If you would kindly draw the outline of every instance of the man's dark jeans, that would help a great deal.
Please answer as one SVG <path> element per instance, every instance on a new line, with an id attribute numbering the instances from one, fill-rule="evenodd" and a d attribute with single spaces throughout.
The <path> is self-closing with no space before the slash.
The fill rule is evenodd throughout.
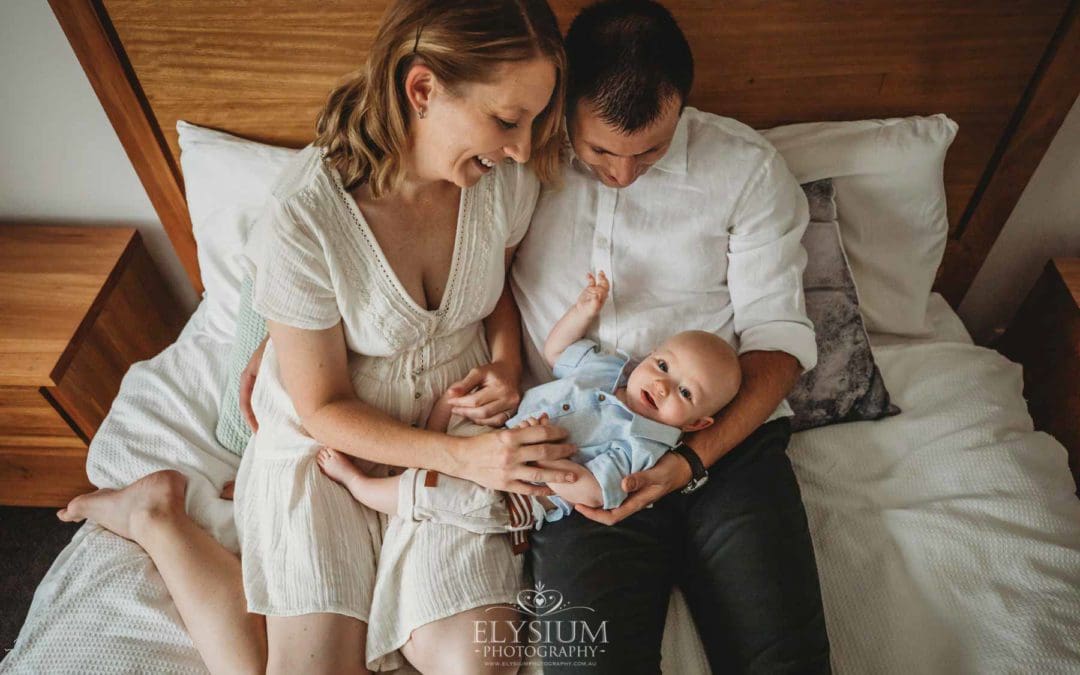
<path id="1" fill-rule="evenodd" d="M 585 619 L 593 626 L 606 619 L 608 645 L 596 657 L 596 666 L 559 665 L 560 658 L 549 658 L 544 673 L 655 673 L 660 671 L 660 647 L 672 584 L 682 587 L 714 673 L 820 673 L 829 671 L 829 650 L 815 561 L 800 491 L 785 451 L 792 432 L 787 418 L 765 424 L 710 468 L 708 483 L 692 495 L 673 493 L 612 527 L 601 525 L 575 513 L 532 534 L 527 564 L 535 581 L 561 594 L 570 605 L 595 609 L 595 613 L 579 610 L 561 618 Z"/>

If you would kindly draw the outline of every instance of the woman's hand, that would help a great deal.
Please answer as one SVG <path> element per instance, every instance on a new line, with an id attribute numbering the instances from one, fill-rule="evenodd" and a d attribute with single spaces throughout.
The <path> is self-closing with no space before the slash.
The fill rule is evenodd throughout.
<path id="1" fill-rule="evenodd" d="M 503 362 L 497 361 L 472 369 L 463 379 L 450 386 L 447 390 L 453 413 L 467 418 L 478 424 L 495 427 L 504 425 L 513 415 L 521 400 L 520 389 L 520 372 Z"/>
<path id="2" fill-rule="evenodd" d="M 540 415 L 539 417 L 531 416 L 522 421 L 515 426 L 517 429 L 536 426 L 547 425 L 549 424 L 549 415 L 545 412 Z"/>
<path id="3" fill-rule="evenodd" d="M 693 475 L 688 462 L 674 452 L 668 452 L 650 469 L 626 476 L 622 481 L 622 488 L 630 494 L 624 502 L 615 509 L 607 510 L 589 507 L 577 504 L 575 508 L 586 517 L 601 524 L 612 525 L 641 510 L 647 508 L 666 495 L 687 485 Z"/>
<path id="4" fill-rule="evenodd" d="M 514 429 L 504 429 L 469 438 L 460 438 L 452 451 L 455 466 L 449 473 L 492 489 L 536 496 L 550 496 L 555 493 L 545 485 L 534 485 L 531 483 L 573 483 L 576 479 L 573 473 L 529 465 L 533 462 L 550 461 L 571 457 L 576 451 L 575 446 L 561 443 L 568 435 L 564 429 L 546 423 Z"/>
<path id="5" fill-rule="evenodd" d="M 239 380 L 239 406 L 246 422 L 253 432 L 258 431 L 258 423 L 253 412 L 251 401 L 256 379 L 263 357 L 268 338 L 264 338 L 262 342 L 254 352 L 247 365 L 241 373 Z"/>

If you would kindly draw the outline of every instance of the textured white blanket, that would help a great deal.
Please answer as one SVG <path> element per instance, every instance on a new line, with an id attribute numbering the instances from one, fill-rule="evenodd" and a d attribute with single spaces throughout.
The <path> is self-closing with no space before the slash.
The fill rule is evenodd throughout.
<path id="1" fill-rule="evenodd" d="M 1074 496 L 1063 447 L 1045 434 L 1033 432 L 1021 395 L 1020 369 L 994 352 L 969 345 L 955 315 L 936 297 L 937 340 L 891 344 L 876 340 L 875 353 L 889 389 L 905 413 L 894 418 L 822 428 L 796 435 L 789 451 L 800 480 L 815 545 L 836 672 L 1075 672 L 1080 666 L 1080 502 Z M 0 672 L 114 673 L 125 672 L 205 672 L 156 571 L 137 546 L 87 524 L 60 555 L 38 589 L 18 642 L 0 666 Z M 213 433 L 230 338 L 212 307 L 204 302 L 174 347 L 129 372 L 115 406 L 92 444 L 87 472 L 98 486 L 121 486 L 157 469 L 174 467 L 191 477 L 188 510 L 222 542 L 236 549 L 230 503 L 217 499 L 218 489 L 234 474 L 237 458 L 216 444 Z M 688 614 L 678 593 L 673 598 L 663 651 L 665 672 L 695 673 L 708 671 Z"/>
<path id="2" fill-rule="evenodd" d="M 834 665 L 840 672 L 1075 672 L 1080 669 L 1080 513 L 1063 446 L 1045 434 L 1034 432 L 1021 395 L 1021 369 L 994 352 L 961 343 L 878 347 L 875 356 L 902 414 L 883 423 L 861 422 L 798 434 L 789 449 L 800 483 L 815 544 Z"/>

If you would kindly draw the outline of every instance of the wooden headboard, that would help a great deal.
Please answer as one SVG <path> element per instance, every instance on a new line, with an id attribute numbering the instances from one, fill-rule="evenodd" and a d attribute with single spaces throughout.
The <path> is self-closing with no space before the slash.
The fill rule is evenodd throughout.
<path id="1" fill-rule="evenodd" d="M 665 0 L 688 36 L 696 60 L 696 77 L 689 103 L 760 128 L 801 121 L 842 120 L 947 113 L 961 129 L 950 151 L 945 172 L 951 232 L 937 288 L 957 307 L 1080 89 L 1080 0 L 721 0 Z M 315 115 L 333 84 L 361 63 L 388 0 L 325 0 L 50 0 L 51 6 L 94 87 L 195 287 L 201 291 L 195 244 L 184 200 L 175 122 L 180 119 L 269 143 L 299 147 L 312 140 Z M 550 0 L 564 28 L 586 0 Z"/>

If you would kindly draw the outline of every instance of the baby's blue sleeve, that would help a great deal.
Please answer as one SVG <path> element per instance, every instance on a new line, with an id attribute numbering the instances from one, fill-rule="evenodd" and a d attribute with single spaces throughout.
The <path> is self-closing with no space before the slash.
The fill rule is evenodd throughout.
<path id="1" fill-rule="evenodd" d="M 590 340 L 582 339 L 567 347 L 556 362 L 553 369 L 554 376 L 559 379 L 573 376 L 575 382 L 580 386 L 589 386 L 610 389 L 618 379 L 626 360 L 622 357 L 602 353 L 598 344 Z"/>
<path id="2" fill-rule="evenodd" d="M 651 442 L 637 442 L 644 439 L 635 438 L 630 442 L 619 440 L 611 442 L 608 448 L 584 465 L 596 478 L 601 488 L 604 509 L 616 508 L 624 502 L 628 495 L 621 487 L 622 479 L 630 474 L 646 470 L 652 467 L 667 450 L 662 444 Z"/>
<path id="3" fill-rule="evenodd" d="M 593 475 L 600 485 L 603 504 L 601 508 L 610 509 L 620 506 L 627 496 L 621 485 L 622 478 L 632 473 L 631 468 L 630 454 L 616 442 L 612 442 L 607 450 L 596 456 L 584 465 Z"/>
<path id="4" fill-rule="evenodd" d="M 553 374 L 555 378 L 561 379 L 573 373 L 582 367 L 587 365 L 591 358 L 597 356 L 599 352 L 599 345 L 590 340 L 582 339 L 568 346 L 559 357 L 554 365 Z"/>

